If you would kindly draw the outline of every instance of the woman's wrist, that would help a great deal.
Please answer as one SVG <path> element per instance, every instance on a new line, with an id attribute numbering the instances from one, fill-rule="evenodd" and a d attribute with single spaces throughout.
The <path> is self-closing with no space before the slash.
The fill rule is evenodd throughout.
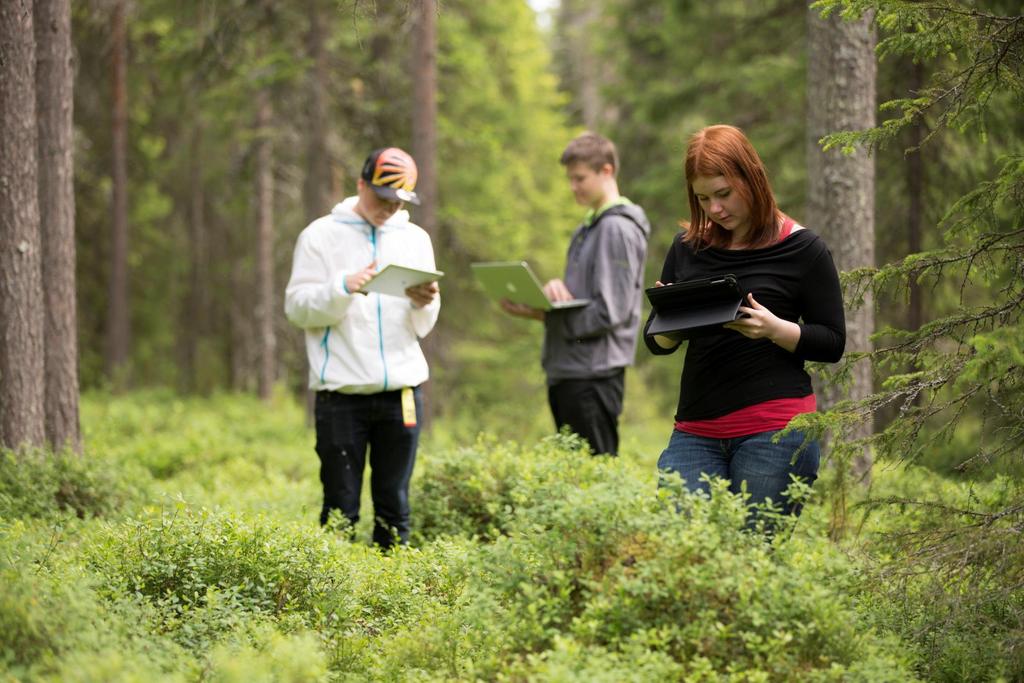
<path id="1" fill-rule="evenodd" d="M 778 346 L 790 352 L 796 351 L 795 350 L 800 338 L 800 326 L 794 322 L 779 319 L 777 324 L 768 336 L 769 340 Z"/>

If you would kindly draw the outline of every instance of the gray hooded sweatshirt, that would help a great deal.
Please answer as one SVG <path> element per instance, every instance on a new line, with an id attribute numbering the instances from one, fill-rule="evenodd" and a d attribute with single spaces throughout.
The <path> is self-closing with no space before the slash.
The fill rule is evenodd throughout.
<path id="1" fill-rule="evenodd" d="M 550 385 L 565 379 L 595 379 L 611 376 L 634 361 L 641 310 L 642 282 L 650 225 L 642 208 L 627 201 L 605 210 L 590 223 L 584 223 L 574 233 L 569 247 L 564 282 L 574 297 L 591 299 L 585 307 L 548 311 L 545 318 L 545 333 L 542 363 Z"/>

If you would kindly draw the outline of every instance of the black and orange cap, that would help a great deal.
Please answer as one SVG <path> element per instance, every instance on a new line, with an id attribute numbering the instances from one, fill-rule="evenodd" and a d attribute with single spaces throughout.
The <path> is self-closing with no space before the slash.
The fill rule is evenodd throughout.
<path id="1" fill-rule="evenodd" d="M 418 177 L 418 170 L 414 159 L 405 151 L 396 147 L 375 149 L 367 158 L 362 168 L 361 177 L 379 197 L 389 201 L 407 202 L 418 205 L 420 201 L 414 190 Z"/>

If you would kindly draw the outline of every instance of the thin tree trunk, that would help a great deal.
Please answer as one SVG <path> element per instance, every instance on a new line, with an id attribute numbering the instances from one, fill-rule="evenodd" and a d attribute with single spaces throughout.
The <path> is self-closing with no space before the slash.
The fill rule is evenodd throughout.
<path id="1" fill-rule="evenodd" d="M 601 81 L 599 60 L 595 53 L 593 37 L 595 24 L 601 12 L 601 4 L 585 0 L 565 0 L 559 5 L 560 21 L 564 27 L 565 42 L 561 47 L 566 53 L 566 60 L 568 71 L 567 82 L 563 81 L 573 92 L 578 111 L 584 126 L 591 130 L 596 130 L 602 118 L 603 112 L 603 104 L 600 89 Z"/>
<path id="2" fill-rule="evenodd" d="M 45 324 L 43 306 L 37 172 L 37 139 L 33 13 L 32 0 L 3 0 L 0 4 L 0 274 L 0 438 L 0 445 L 18 450 L 43 446 L 45 441 L 43 332 Z"/>
<path id="3" fill-rule="evenodd" d="M 241 258 L 233 258 L 228 276 L 229 283 L 228 291 L 240 293 L 238 299 L 228 301 L 227 318 L 229 322 L 228 339 L 225 347 L 226 359 L 229 371 L 229 384 L 232 390 L 237 392 L 249 390 L 251 375 L 248 357 L 248 349 L 251 342 L 251 328 L 249 316 L 245 315 L 245 305 L 250 299 L 248 290 L 252 283 L 246 280 Z M 238 240 L 232 239 L 233 244 Z"/>
<path id="4" fill-rule="evenodd" d="M 258 281 L 259 301 L 257 306 L 259 325 L 259 365 L 258 388 L 259 395 L 265 402 L 271 398 L 275 376 L 276 350 L 276 339 L 274 327 L 274 300 L 273 245 L 274 241 L 273 222 L 273 194 L 274 190 L 270 131 L 272 123 L 272 111 L 269 94 L 262 90 L 258 97 L 257 123 L 259 139 L 257 147 L 258 257 Z"/>
<path id="5" fill-rule="evenodd" d="M 438 190 L 436 172 L 437 140 L 437 81 L 436 58 L 436 22 L 437 0 L 418 0 L 417 24 L 414 57 L 415 79 L 412 131 L 413 145 L 412 151 L 419 171 L 416 191 L 421 203 L 415 210 L 418 224 L 436 239 Z"/>
<path id="6" fill-rule="evenodd" d="M 255 215 L 247 215 L 241 224 L 237 221 L 218 220 L 218 231 L 221 236 L 220 244 L 223 250 L 220 260 L 230 264 L 226 274 L 227 278 L 225 291 L 230 292 L 231 296 L 221 301 L 226 308 L 222 315 L 228 322 L 227 344 L 224 348 L 229 375 L 229 384 L 233 391 L 252 391 L 254 386 L 254 355 L 251 350 L 255 345 L 256 326 L 249 311 L 254 310 L 257 304 L 253 292 L 256 279 L 251 277 L 253 260 L 249 251 L 253 241 L 247 230 L 254 221 Z M 242 182 L 241 174 L 237 172 L 232 175 L 236 183 Z M 231 157 L 238 157 L 233 149 Z"/>
<path id="7" fill-rule="evenodd" d="M 309 222 L 330 211 L 333 196 L 331 160 L 328 145 L 328 118 L 326 94 L 331 86 L 327 66 L 327 53 L 325 48 L 324 15 L 320 10 L 320 0 L 308 0 L 310 25 L 308 40 L 309 55 L 312 65 L 309 76 L 309 125 L 307 173 L 304 186 L 305 220 Z"/>
<path id="8" fill-rule="evenodd" d="M 842 21 L 837 12 L 825 21 L 814 9 L 809 9 L 808 100 L 808 226 L 820 232 L 830 246 L 837 267 L 841 272 L 874 264 L 874 160 L 865 150 L 859 149 L 849 156 L 834 148 L 826 153 L 821 150 L 819 140 L 828 133 L 851 130 L 863 130 L 874 126 L 876 105 L 876 66 L 874 54 L 875 38 L 870 15 L 855 21 Z M 870 336 L 874 330 L 873 303 L 869 295 L 863 305 L 855 310 L 847 310 L 847 352 L 871 351 Z M 862 399 L 872 392 L 872 369 L 869 360 L 861 360 L 854 368 L 854 383 L 848 394 L 835 387 L 826 387 L 823 392 L 824 405 L 829 406 L 841 399 Z M 854 476 L 866 482 L 869 477 L 872 459 L 866 447 L 852 465 Z M 872 432 L 872 422 L 867 420 L 853 437 L 868 437 Z"/>
<path id="9" fill-rule="evenodd" d="M 69 448 L 80 453 L 79 400 L 76 287 L 76 263 L 73 178 L 73 78 L 70 0 L 35 0 L 34 26 L 36 41 L 36 76 L 38 135 L 38 188 L 42 253 L 42 276 L 46 286 L 43 292 L 45 304 L 45 416 L 47 441 L 55 449 Z"/>
<path id="10" fill-rule="evenodd" d="M 308 0 L 309 27 L 308 48 L 312 65 L 309 75 L 309 129 L 307 173 L 303 190 L 306 223 L 330 211 L 334 198 L 333 167 L 329 145 L 327 93 L 331 87 L 325 45 L 325 26 L 329 26 L 325 13 L 321 11 L 321 0 Z M 314 422 L 315 393 L 308 389 L 307 373 L 300 372 L 302 393 L 305 399 L 307 425 L 312 426 Z M 294 335 L 301 340 L 302 335 Z"/>
<path id="11" fill-rule="evenodd" d="M 906 157 L 907 189 L 908 199 L 907 244 L 908 254 L 920 253 L 923 245 L 922 236 L 924 178 L 924 167 L 920 148 L 924 135 L 924 120 L 919 120 L 910 126 L 910 148 Z M 921 288 L 915 278 L 911 279 L 909 287 L 909 303 L 907 325 L 910 330 L 918 330 L 923 322 L 923 304 Z M 924 86 L 924 66 L 919 62 L 911 65 L 911 92 L 918 93 Z"/>
<path id="12" fill-rule="evenodd" d="M 112 130 L 112 248 L 110 264 L 107 365 L 108 374 L 115 387 L 120 388 L 126 383 L 131 339 L 129 303 L 129 272 L 128 268 L 129 236 L 127 190 L 127 97 L 126 88 L 127 44 L 125 6 L 122 0 L 114 5 L 111 23 L 113 116 Z"/>
<path id="13" fill-rule="evenodd" d="M 199 374 L 199 351 L 201 339 L 206 329 L 207 309 L 208 305 L 202 276 L 207 272 L 207 242 L 205 220 L 205 196 L 202 169 L 203 130 L 198 118 L 192 132 L 189 163 L 189 217 L 188 221 L 189 261 L 189 280 L 181 327 L 181 334 L 183 338 L 182 369 L 181 375 L 184 390 L 195 391 L 200 389 Z"/>
<path id="14" fill-rule="evenodd" d="M 413 152 L 419 173 L 416 190 L 421 202 L 415 213 L 417 223 L 427 231 L 436 245 L 439 241 L 439 229 L 437 220 L 438 186 L 436 173 L 437 163 L 437 111 L 436 26 L 437 0 L 418 0 L 417 7 L 415 40 L 413 56 L 413 67 L 415 75 L 413 118 L 412 124 Z M 438 355 L 444 346 L 436 328 L 423 342 L 424 353 L 430 363 L 439 363 Z M 424 425 L 428 427 L 436 413 L 434 407 L 432 386 L 428 383 L 423 390 Z"/>

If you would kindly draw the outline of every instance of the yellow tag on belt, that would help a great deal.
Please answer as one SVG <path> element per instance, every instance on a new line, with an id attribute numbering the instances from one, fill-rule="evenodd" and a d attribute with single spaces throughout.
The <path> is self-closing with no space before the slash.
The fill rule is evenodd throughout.
<path id="1" fill-rule="evenodd" d="M 414 390 L 410 387 L 406 387 L 401 390 L 401 399 L 403 419 L 405 427 L 413 427 L 417 425 L 417 416 L 414 395 Z"/>

